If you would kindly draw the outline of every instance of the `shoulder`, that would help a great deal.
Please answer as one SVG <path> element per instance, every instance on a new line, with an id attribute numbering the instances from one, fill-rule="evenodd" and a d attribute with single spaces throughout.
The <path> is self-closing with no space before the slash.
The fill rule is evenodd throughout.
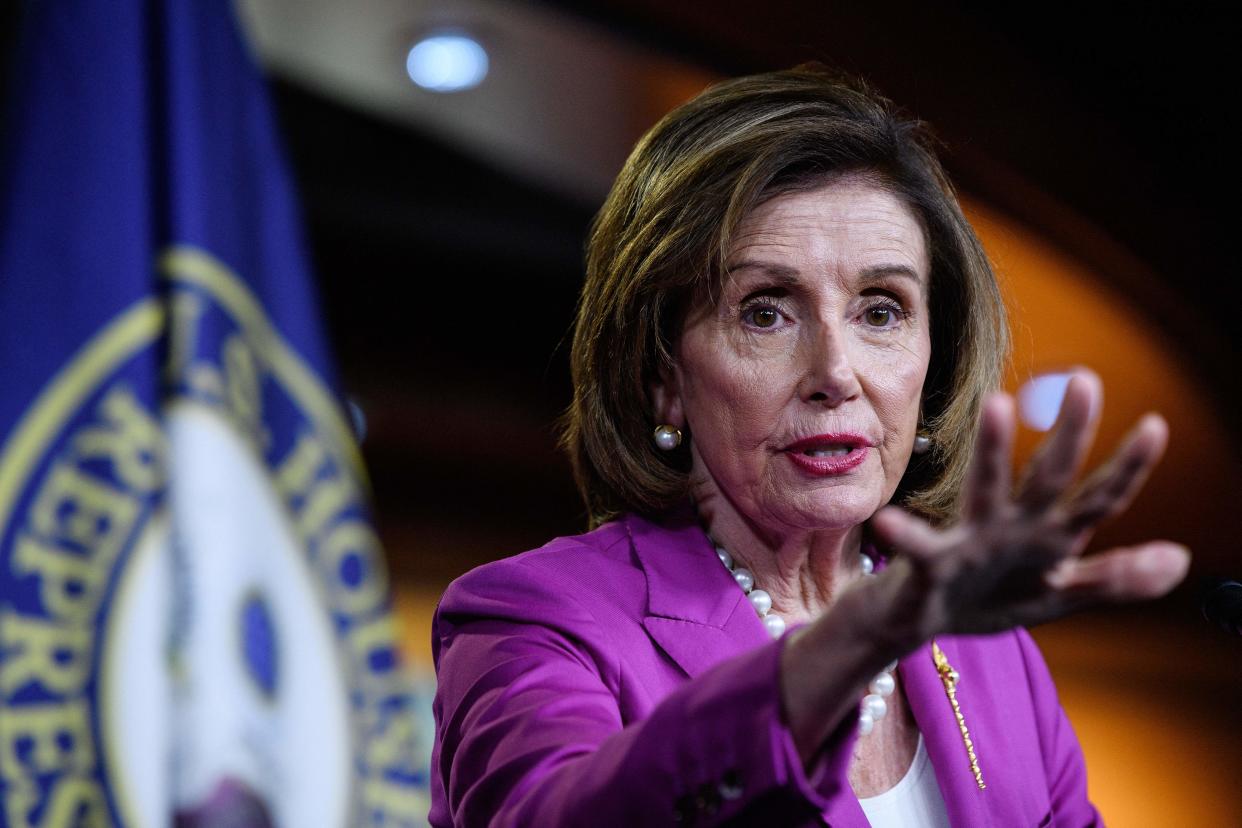
<path id="1" fill-rule="evenodd" d="M 578 535 L 558 537 L 539 547 L 483 565 L 465 574 L 457 581 L 464 584 L 488 580 L 500 575 L 521 571 L 538 572 L 559 579 L 580 571 L 582 567 L 574 565 L 578 561 L 598 566 L 608 560 L 625 561 L 630 557 L 631 544 L 626 519 L 623 518 L 606 524 L 592 531 Z"/>
<path id="2" fill-rule="evenodd" d="M 659 530 L 641 519 L 623 518 L 585 534 L 557 538 L 541 547 L 478 567 L 452 582 L 441 599 L 432 622 L 432 654 L 440 674 L 450 662 L 461 673 L 463 658 L 474 668 L 519 654 L 530 656 L 536 653 L 559 664 L 566 658 L 584 665 L 614 685 L 621 658 L 651 651 L 652 645 L 642 625 L 648 609 L 648 577 L 635 550 L 633 534 Z"/>
<path id="3" fill-rule="evenodd" d="M 649 611 L 651 589 L 666 586 L 668 582 L 699 583 L 694 577 L 684 577 L 684 559 L 697 560 L 705 551 L 693 547 L 695 541 L 705 544 L 701 530 L 690 530 L 678 523 L 668 526 L 628 514 L 586 534 L 556 538 L 541 547 L 476 568 L 454 581 L 442 596 L 434 621 L 435 637 L 444 638 L 465 625 L 485 621 L 538 625 L 558 629 L 580 641 L 614 637 L 640 624 Z"/>
<path id="4" fill-rule="evenodd" d="M 541 547 L 483 565 L 459 577 L 446 589 L 437 611 L 437 616 L 482 615 L 519 620 L 557 607 L 563 612 L 567 606 L 589 602 L 589 598 L 602 592 L 604 584 L 615 583 L 624 586 L 640 574 L 632 562 L 631 544 L 624 521 L 615 521 L 586 534 L 556 538 Z"/>

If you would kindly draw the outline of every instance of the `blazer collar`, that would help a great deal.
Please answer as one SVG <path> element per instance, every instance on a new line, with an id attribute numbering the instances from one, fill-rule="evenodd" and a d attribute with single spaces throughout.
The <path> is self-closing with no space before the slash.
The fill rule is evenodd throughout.
<path id="1" fill-rule="evenodd" d="M 647 577 L 647 611 L 643 624 L 648 633 L 688 676 L 695 677 L 721 661 L 771 640 L 749 602 L 721 563 L 691 510 L 687 508 L 671 514 L 658 524 L 635 515 L 624 518 L 635 554 Z"/>

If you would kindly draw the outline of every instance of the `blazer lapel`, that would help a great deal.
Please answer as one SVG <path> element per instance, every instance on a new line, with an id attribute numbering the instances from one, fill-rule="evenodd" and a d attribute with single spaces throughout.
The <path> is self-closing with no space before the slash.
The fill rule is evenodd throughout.
<path id="1" fill-rule="evenodd" d="M 770 639 L 749 602 L 719 560 L 705 534 L 687 510 L 670 518 L 668 523 L 656 525 L 634 515 L 625 519 L 635 553 L 646 574 L 648 607 L 642 626 L 660 647 L 690 678 L 697 676 L 724 660 L 765 643 Z"/>
<path id="2" fill-rule="evenodd" d="M 950 825 L 998 825 L 997 814 L 993 812 L 998 792 L 991 789 L 981 789 L 972 769 L 964 738 L 942 679 L 934 660 L 931 644 L 926 644 L 902 660 L 899 669 L 913 715 L 924 739 L 946 807 Z M 989 765 L 986 741 L 980 742 L 981 729 L 989 702 L 978 695 L 979 682 L 972 682 L 969 666 L 956 683 L 957 702 L 976 752 L 977 763 L 985 785 L 998 780 L 1001 768 Z M 956 669 L 961 670 L 962 662 L 955 640 L 948 638 L 938 641 L 949 663 Z"/>

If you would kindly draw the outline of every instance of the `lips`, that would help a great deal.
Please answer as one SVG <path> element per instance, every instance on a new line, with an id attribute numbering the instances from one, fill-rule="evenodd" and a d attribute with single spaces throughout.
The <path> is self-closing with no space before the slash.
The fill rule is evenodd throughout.
<path id="1" fill-rule="evenodd" d="M 785 447 L 784 452 L 794 464 L 804 471 L 815 476 L 827 476 L 843 474 L 855 468 L 865 460 L 871 447 L 871 442 L 861 435 L 850 433 L 834 433 L 817 435 L 799 440 Z"/>

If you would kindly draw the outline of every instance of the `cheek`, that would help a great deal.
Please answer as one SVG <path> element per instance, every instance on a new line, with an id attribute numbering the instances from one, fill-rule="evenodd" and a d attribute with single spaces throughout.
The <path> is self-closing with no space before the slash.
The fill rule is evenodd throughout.
<path id="1" fill-rule="evenodd" d="M 706 428 L 712 429 L 711 442 L 737 445 L 754 443 L 764 434 L 773 421 L 773 403 L 776 397 L 764 372 L 739 368 L 735 370 L 722 371 L 700 370 L 689 385 L 686 397 L 686 417 L 692 428 L 699 432 Z"/>
<path id="2" fill-rule="evenodd" d="M 680 355 L 682 368 L 680 376 L 685 417 L 701 446 L 712 445 L 735 448 L 761 445 L 779 419 L 782 395 L 774 380 L 782 374 L 763 361 L 739 355 L 720 342 L 698 343 L 686 342 Z"/>
<path id="3" fill-rule="evenodd" d="M 928 366 L 927 349 L 922 349 L 894 351 L 882 367 L 873 376 L 872 381 L 879 415 L 890 433 L 908 434 L 912 441 L 917 422 Z"/>

